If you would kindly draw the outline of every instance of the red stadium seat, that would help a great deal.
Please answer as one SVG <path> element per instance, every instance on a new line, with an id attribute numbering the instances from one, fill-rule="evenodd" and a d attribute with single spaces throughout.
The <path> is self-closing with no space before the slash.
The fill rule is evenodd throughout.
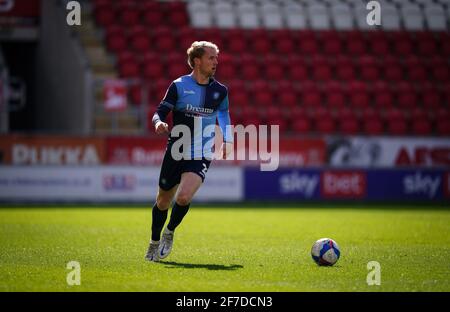
<path id="1" fill-rule="evenodd" d="M 142 74 L 144 78 L 149 79 L 157 79 L 165 76 L 165 72 L 163 64 L 159 62 L 151 62 L 145 64 L 142 70 Z M 168 86 L 167 84 L 166 89 Z"/>
<path id="2" fill-rule="evenodd" d="M 378 80 L 380 77 L 380 73 L 378 64 L 375 58 L 371 56 L 367 55 L 362 57 L 361 57 L 359 61 L 359 69 L 360 75 L 363 80 L 367 80 L 371 81 Z"/>
<path id="3" fill-rule="evenodd" d="M 175 27 L 183 27 L 189 25 L 189 18 L 186 12 L 184 11 L 170 11 L 168 14 L 168 19 L 169 23 Z"/>
<path id="4" fill-rule="evenodd" d="M 389 86 L 386 82 L 381 80 L 374 83 L 373 88 L 373 93 L 374 103 L 376 108 L 389 108 L 393 106 L 394 100 L 393 94 Z"/>
<path id="5" fill-rule="evenodd" d="M 129 62 L 125 62 L 119 65 L 119 69 L 120 77 L 125 78 L 135 78 L 139 77 L 139 66 L 137 62 L 133 61 L 127 61 Z"/>
<path id="6" fill-rule="evenodd" d="M 412 133 L 415 135 L 426 136 L 431 134 L 432 132 L 432 127 L 430 121 L 426 119 L 418 118 L 416 119 L 412 119 Z"/>
<path id="7" fill-rule="evenodd" d="M 341 55 L 337 57 L 336 64 L 336 78 L 340 80 L 350 81 L 356 78 L 356 73 L 354 65 L 351 59 L 346 56 Z"/>
<path id="8" fill-rule="evenodd" d="M 268 107 L 274 104 L 274 98 L 273 94 L 270 90 L 266 89 L 255 93 L 253 94 L 253 98 L 257 105 L 265 107 Z"/>
<path id="9" fill-rule="evenodd" d="M 344 86 L 340 83 L 336 81 L 330 81 L 324 85 L 324 92 L 327 105 L 331 108 L 340 108 L 345 106 L 347 101 Z"/>
<path id="10" fill-rule="evenodd" d="M 239 107 L 247 105 L 250 103 L 250 99 L 247 92 L 244 90 L 230 90 L 229 96 L 229 100 L 230 102 L 233 106 L 237 106 Z"/>
<path id="11" fill-rule="evenodd" d="M 97 24 L 103 27 L 107 27 L 113 25 L 114 25 L 116 17 L 114 9 L 111 7 L 109 3 L 107 4 L 96 7 L 94 12 L 96 21 L 97 21 Z"/>
<path id="12" fill-rule="evenodd" d="M 247 64 L 242 64 L 241 73 L 243 78 L 245 79 L 252 80 L 256 79 L 260 77 L 260 70 L 259 65 L 258 65 L 255 63 L 251 63 Z"/>
<path id="13" fill-rule="evenodd" d="M 416 91 L 413 86 L 413 85 L 405 81 L 398 83 L 396 88 L 395 88 L 397 95 L 397 103 L 400 108 L 408 109 L 412 109 L 418 106 L 418 99 Z"/>
<path id="14" fill-rule="evenodd" d="M 343 45 L 341 39 L 339 35 L 336 31 L 326 31 L 321 33 L 320 40 L 321 45 L 324 53 L 331 56 L 338 55 L 343 53 Z"/>
<path id="15" fill-rule="evenodd" d="M 312 129 L 311 125 L 311 121 L 307 117 L 303 116 L 305 117 L 300 117 L 293 121 L 292 128 L 292 130 L 299 134 L 306 134 L 310 133 Z"/>
<path id="16" fill-rule="evenodd" d="M 430 66 L 429 70 L 430 70 L 435 81 L 440 82 L 445 82 L 450 81 L 450 65 L 448 61 L 444 58 L 434 57 L 430 62 Z"/>
<path id="17" fill-rule="evenodd" d="M 303 81 L 309 79 L 308 67 L 307 67 L 306 63 L 302 62 L 297 62 L 299 63 L 294 63 L 289 66 L 288 67 L 288 73 L 290 78 L 294 81 Z"/>
<path id="18" fill-rule="evenodd" d="M 183 63 L 172 63 L 168 65 L 168 78 L 172 80 L 174 80 L 181 76 L 185 75 L 189 70 L 187 64 Z"/>
<path id="19" fill-rule="evenodd" d="M 391 44 L 393 45 L 394 49 L 393 49 L 396 54 L 400 56 L 409 56 L 414 53 L 413 52 L 414 48 L 413 43 L 410 36 L 408 32 L 395 32 L 391 34 Z"/>
<path id="20" fill-rule="evenodd" d="M 353 81 L 349 83 L 349 89 L 348 91 L 349 95 L 350 105 L 355 108 L 365 108 L 369 106 L 370 97 L 366 83 L 365 83 L 361 81 Z"/>
<path id="21" fill-rule="evenodd" d="M 314 82 L 308 81 L 306 81 L 302 83 L 301 88 L 301 105 L 304 107 L 319 107 L 323 104 L 322 102 L 322 98 L 321 93 L 317 86 Z"/>
<path id="22" fill-rule="evenodd" d="M 386 56 L 382 62 L 382 72 L 384 72 L 384 78 L 390 81 L 399 81 L 404 79 L 404 75 L 402 66 L 400 62 L 399 58 L 394 57 L 390 56 Z"/>
<path id="23" fill-rule="evenodd" d="M 425 56 L 429 56 L 437 54 L 437 48 L 436 41 L 432 33 L 433 32 L 429 32 L 425 31 L 426 32 L 422 32 L 416 33 L 415 44 L 418 49 L 418 51 L 421 55 Z"/>
<path id="24" fill-rule="evenodd" d="M 130 41 L 132 49 L 137 53 L 145 53 L 145 52 L 150 50 L 151 44 L 149 36 L 145 33 L 138 33 L 131 36 Z"/>
<path id="25" fill-rule="evenodd" d="M 372 32 L 368 32 L 369 40 L 368 40 L 372 54 L 383 57 L 389 55 L 390 51 L 390 47 L 389 40 L 385 31 L 376 31 Z"/>
<path id="26" fill-rule="evenodd" d="M 420 94 L 423 105 L 426 109 L 436 110 L 440 107 L 444 105 L 444 101 L 441 94 L 439 89 L 436 86 L 429 82 L 421 84 L 420 87 Z"/>
<path id="27" fill-rule="evenodd" d="M 134 7 L 130 6 L 125 6 L 120 9 L 119 15 L 119 19 L 122 25 L 126 27 L 131 27 L 140 24 L 140 18 L 138 9 Z"/>
<path id="28" fill-rule="evenodd" d="M 314 79 L 319 80 L 326 81 L 331 79 L 332 77 L 332 68 L 329 61 L 325 58 L 319 55 L 317 55 L 312 58 L 311 65 L 311 69 L 312 75 Z"/>
<path id="29" fill-rule="evenodd" d="M 314 33 L 311 31 L 303 31 L 298 34 L 298 48 L 301 55 L 314 55 L 318 53 L 319 51 L 319 44 L 315 37 Z"/>
<path id="30" fill-rule="evenodd" d="M 274 42 L 277 52 L 281 54 L 288 54 L 293 52 L 296 48 L 294 42 L 291 38 L 284 38 L 282 37 L 274 40 L 276 41 Z"/>
<path id="31" fill-rule="evenodd" d="M 349 31 L 351 32 L 344 33 L 344 38 L 346 42 L 347 52 L 351 55 L 355 56 L 367 54 L 367 46 L 364 38 L 362 32 L 356 31 Z"/>
<path id="32" fill-rule="evenodd" d="M 426 68 L 422 62 L 421 63 L 420 59 L 415 56 L 409 56 L 405 61 L 405 71 L 407 75 L 408 80 L 413 81 L 419 81 L 423 82 L 428 80 L 428 76 Z"/>
<path id="33" fill-rule="evenodd" d="M 400 110 L 396 109 L 391 109 L 387 111 L 386 119 L 387 121 L 388 133 L 394 135 L 406 135 L 408 130 L 407 126 L 407 122 L 405 117 L 404 115 Z"/>
<path id="34" fill-rule="evenodd" d="M 371 118 L 367 118 L 363 120 L 363 131 L 368 135 L 382 135 L 384 131 L 383 121 L 378 117 L 373 117 Z"/>
<path id="35" fill-rule="evenodd" d="M 292 90 L 291 92 L 279 93 L 279 103 L 284 107 L 287 109 L 290 109 L 298 104 L 299 100 L 295 93 Z"/>

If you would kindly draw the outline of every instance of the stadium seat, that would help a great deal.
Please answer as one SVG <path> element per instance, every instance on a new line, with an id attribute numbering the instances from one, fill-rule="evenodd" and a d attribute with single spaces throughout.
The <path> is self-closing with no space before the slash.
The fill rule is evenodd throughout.
<path id="1" fill-rule="evenodd" d="M 368 89 L 366 83 L 365 83 L 361 81 L 351 81 L 349 84 L 348 96 L 351 107 L 356 108 L 363 109 L 369 106 L 370 102 L 369 103 L 370 99 Z"/>
<path id="2" fill-rule="evenodd" d="M 238 24 L 241 28 L 246 29 L 258 28 L 261 26 L 258 12 L 258 8 L 256 4 L 249 0 L 244 0 L 238 2 L 236 10 L 237 10 L 238 20 Z"/>
<path id="3" fill-rule="evenodd" d="M 379 79 L 380 75 L 379 66 L 376 59 L 369 55 L 368 55 L 361 57 L 359 60 L 359 68 L 360 76 L 363 80 L 374 81 Z"/>
<path id="4" fill-rule="evenodd" d="M 310 2 L 307 8 L 307 10 L 309 18 L 311 28 L 315 30 L 323 30 L 330 29 L 331 24 L 329 12 L 327 7 L 319 2 L 314 2 L 312 3 Z"/>
<path id="5" fill-rule="evenodd" d="M 444 9 L 441 5 L 434 4 L 432 3 L 425 3 L 424 13 L 426 22 L 429 29 L 433 31 L 443 31 L 447 30 L 447 20 Z"/>
<path id="6" fill-rule="evenodd" d="M 395 88 L 397 96 L 397 103 L 400 108 L 405 109 L 413 109 L 418 106 L 418 99 L 416 91 L 412 84 L 408 82 L 404 81 L 403 82 L 399 82 Z"/>
<path id="7" fill-rule="evenodd" d="M 286 25 L 289 29 L 296 30 L 306 29 L 307 23 L 307 15 L 304 7 L 299 3 L 290 1 L 285 4 L 283 8 L 283 13 L 285 18 L 286 24 Z"/>
<path id="8" fill-rule="evenodd" d="M 363 33 L 356 31 L 349 31 L 351 32 L 346 32 L 343 38 L 345 39 L 347 52 L 351 55 L 356 56 L 360 56 L 366 54 L 367 54 L 367 46 L 364 38 Z"/>
<path id="9" fill-rule="evenodd" d="M 301 85 L 301 105 L 306 108 L 313 108 L 318 107 L 322 105 L 322 98 L 321 93 L 317 86 L 315 82 L 309 81 L 304 81 Z"/>
<path id="10" fill-rule="evenodd" d="M 404 69 L 407 76 L 410 81 L 415 81 L 424 82 L 428 80 L 428 75 L 426 67 L 424 65 L 418 57 L 414 56 L 409 56 L 405 61 L 404 65 L 405 67 Z"/>
<path id="11" fill-rule="evenodd" d="M 316 80 L 326 81 L 331 79 L 332 77 L 332 68 L 328 59 L 323 57 L 320 55 L 315 55 L 311 61 L 311 69 L 312 77 Z"/>
<path id="12" fill-rule="evenodd" d="M 387 31 L 393 31 L 400 30 L 401 28 L 401 21 L 400 14 L 395 6 L 387 3 L 386 3 L 381 6 L 381 14 L 382 18 L 381 20 L 382 28 Z"/>
<path id="13" fill-rule="evenodd" d="M 382 64 L 382 71 L 384 74 L 384 78 L 389 81 L 399 81 L 404 79 L 404 74 L 402 65 L 400 62 L 399 58 L 391 56 L 387 56 L 383 59 Z"/>
<path id="14" fill-rule="evenodd" d="M 406 2 L 401 7 L 401 14 L 403 22 L 405 29 L 411 31 L 415 31 L 424 29 L 424 18 L 421 10 L 419 6 L 412 3 Z"/>
<path id="15" fill-rule="evenodd" d="M 356 71 L 353 63 L 351 59 L 344 55 L 339 55 L 336 61 L 336 78 L 340 80 L 348 81 L 352 80 L 356 78 Z"/>
<path id="16" fill-rule="evenodd" d="M 233 4 L 229 2 L 225 1 L 219 2 L 213 2 L 213 14 L 215 22 L 218 28 L 224 29 L 237 28 L 237 19 L 234 8 Z"/>
<path id="17" fill-rule="evenodd" d="M 386 111 L 386 115 L 385 118 L 387 122 L 388 133 L 389 133 L 393 135 L 405 135 L 407 132 L 407 122 L 405 116 L 402 112 L 402 111 L 396 108 L 393 108 Z"/>
<path id="18" fill-rule="evenodd" d="M 380 109 L 384 109 L 389 108 L 393 106 L 394 100 L 393 94 L 387 82 L 386 82 L 382 80 L 375 82 L 373 85 L 373 95 L 372 95 L 374 99 L 375 108 Z"/>
<path id="19" fill-rule="evenodd" d="M 214 26 L 212 22 L 213 18 L 209 3 L 201 0 L 194 0 L 189 2 L 187 7 L 190 17 L 191 25 L 195 28 L 205 28 Z"/>
<path id="20" fill-rule="evenodd" d="M 340 30 L 349 30 L 354 28 L 353 19 L 354 18 L 353 13 L 349 5 L 343 2 L 336 2 L 338 3 L 334 2 L 331 6 L 331 15 L 335 29 Z"/>
<path id="21" fill-rule="evenodd" d="M 426 82 L 426 83 L 421 84 L 419 89 L 422 105 L 423 103 L 424 108 L 431 110 L 436 110 L 443 106 L 443 100 L 439 89 L 434 85 L 430 82 Z"/>
<path id="22" fill-rule="evenodd" d="M 347 101 L 344 87 L 340 82 L 336 81 L 330 81 L 324 85 L 324 90 L 325 100 L 329 108 L 341 108 L 345 106 Z"/>
<path id="23" fill-rule="evenodd" d="M 283 17 L 282 12 L 277 2 L 267 2 L 263 1 L 261 5 L 260 9 L 263 27 L 267 29 L 280 29 L 284 26 L 283 23 Z"/>

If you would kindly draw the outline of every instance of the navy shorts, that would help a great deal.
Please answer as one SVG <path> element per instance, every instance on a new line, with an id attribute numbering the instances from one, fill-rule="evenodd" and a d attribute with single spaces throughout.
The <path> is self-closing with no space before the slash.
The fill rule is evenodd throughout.
<path id="1" fill-rule="evenodd" d="M 205 178 L 206 173 L 209 168 L 211 161 L 205 158 L 199 159 L 186 160 L 182 159 L 177 161 L 172 156 L 170 151 L 171 149 L 167 147 L 164 157 L 161 168 L 159 180 L 159 187 L 164 190 L 167 191 L 171 189 L 176 185 L 180 183 L 181 175 L 185 172 L 192 172 L 200 176 L 203 183 Z"/>

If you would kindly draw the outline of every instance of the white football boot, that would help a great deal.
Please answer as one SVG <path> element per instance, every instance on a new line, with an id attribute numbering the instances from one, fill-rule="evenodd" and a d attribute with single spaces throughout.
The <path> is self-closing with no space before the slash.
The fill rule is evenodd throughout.
<path id="1" fill-rule="evenodd" d="M 149 245 L 147 253 L 145 257 L 146 260 L 155 262 L 159 262 L 160 259 L 159 254 L 159 250 L 160 242 L 158 241 L 154 241 L 152 240 Z"/>
<path id="2" fill-rule="evenodd" d="M 159 251 L 158 255 L 160 259 L 165 259 L 170 253 L 172 249 L 174 236 L 174 232 L 170 230 L 166 227 L 162 235 L 161 243 L 160 243 L 159 247 Z"/>

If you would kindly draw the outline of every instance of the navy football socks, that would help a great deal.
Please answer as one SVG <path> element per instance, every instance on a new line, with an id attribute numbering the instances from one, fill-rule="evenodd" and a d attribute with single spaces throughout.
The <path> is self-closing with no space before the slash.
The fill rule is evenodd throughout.
<path id="1" fill-rule="evenodd" d="M 190 205 L 190 204 L 183 206 L 178 205 L 175 201 L 174 207 L 173 205 L 172 212 L 170 218 L 170 220 L 167 227 L 170 231 L 174 231 L 176 227 L 180 224 L 184 217 L 187 213 L 189 209 Z"/>
<path id="2" fill-rule="evenodd" d="M 156 202 L 152 210 L 152 240 L 154 241 L 158 241 L 160 240 L 161 232 L 167 218 L 167 214 L 168 214 L 167 210 L 163 211 L 162 211 L 158 208 Z"/>

